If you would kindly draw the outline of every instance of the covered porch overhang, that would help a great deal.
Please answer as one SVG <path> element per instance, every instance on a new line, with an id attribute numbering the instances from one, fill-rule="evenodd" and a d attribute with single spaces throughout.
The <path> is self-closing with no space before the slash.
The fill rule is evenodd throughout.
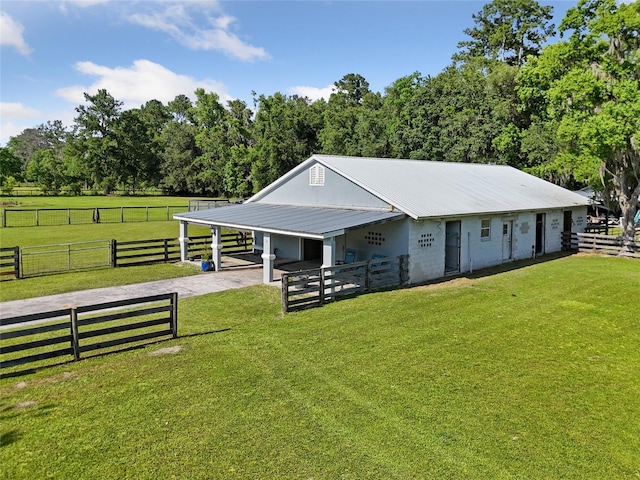
<path id="1" fill-rule="evenodd" d="M 273 281 L 274 262 L 276 258 L 276 246 L 273 239 L 284 237 L 322 241 L 322 266 L 332 266 L 336 264 L 336 239 L 351 230 L 399 220 L 405 217 L 404 213 L 396 211 L 364 210 L 360 209 L 326 208 L 256 203 L 239 204 L 198 211 L 176 214 L 172 217 L 180 222 L 180 233 L 181 259 L 186 261 L 188 254 L 188 224 L 194 224 L 210 226 L 212 235 L 212 254 L 215 266 L 220 266 L 222 253 L 221 232 L 222 228 L 259 232 L 259 243 L 255 248 L 262 251 L 261 257 L 263 261 L 263 283 L 269 283 Z"/>

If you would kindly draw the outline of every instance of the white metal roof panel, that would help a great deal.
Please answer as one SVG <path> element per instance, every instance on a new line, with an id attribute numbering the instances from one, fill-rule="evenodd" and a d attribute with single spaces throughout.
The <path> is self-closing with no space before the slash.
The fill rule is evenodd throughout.
<path id="1" fill-rule="evenodd" d="M 588 205 L 588 201 L 580 195 L 509 166 L 480 164 L 439 162 L 416 160 L 370 158 L 322 155 L 314 155 L 289 173 L 305 168 L 317 161 L 377 196 L 389 204 L 415 218 L 441 217 L 491 213 L 554 209 Z M 288 178 L 288 174 L 264 189 L 276 188 Z M 250 201 L 258 202 L 262 193 L 257 193 Z"/>
<path id="2" fill-rule="evenodd" d="M 323 238 L 335 235 L 359 227 L 396 220 L 403 218 L 405 214 L 398 212 L 392 212 L 309 207 L 282 205 L 276 205 L 261 203 L 246 203 L 241 205 L 233 205 L 198 211 L 175 214 L 174 219 L 203 224 L 250 230 L 255 230 L 314 238 Z"/>

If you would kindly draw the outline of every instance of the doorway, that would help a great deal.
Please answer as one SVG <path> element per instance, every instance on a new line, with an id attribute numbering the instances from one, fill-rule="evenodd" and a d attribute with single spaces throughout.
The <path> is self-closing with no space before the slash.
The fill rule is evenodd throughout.
<path id="1" fill-rule="evenodd" d="M 461 221 L 452 221 L 450 222 L 446 222 L 445 239 L 445 274 L 452 273 L 458 273 L 460 270 L 460 249 L 461 245 L 460 241 L 461 233 Z"/>
<path id="2" fill-rule="evenodd" d="M 513 249 L 512 245 L 513 235 L 513 221 L 504 221 L 503 224 L 502 246 L 503 254 L 503 261 L 511 260 L 513 256 Z"/>
<path id="3" fill-rule="evenodd" d="M 546 215 L 544 213 L 540 213 L 536 215 L 536 226 L 535 247 L 535 251 L 536 255 L 544 254 L 545 234 L 545 219 Z"/>
<path id="4" fill-rule="evenodd" d="M 303 238 L 303 256 L 302 260 L 306 261 L 309 260 L 322 260 L 322 250 L 323 242 L 320 240 L 311 239 Z"/>

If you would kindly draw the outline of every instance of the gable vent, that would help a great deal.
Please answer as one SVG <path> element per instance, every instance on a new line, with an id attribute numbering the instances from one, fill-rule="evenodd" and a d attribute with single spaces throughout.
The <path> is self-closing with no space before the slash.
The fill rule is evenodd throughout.
<path id="1" fill-rule="evenodd" d="M 309 169 L 309 184 L 312 186 L 324 186 L 325 180 L 325 167 L 321 165 L 316 164 Z"/>

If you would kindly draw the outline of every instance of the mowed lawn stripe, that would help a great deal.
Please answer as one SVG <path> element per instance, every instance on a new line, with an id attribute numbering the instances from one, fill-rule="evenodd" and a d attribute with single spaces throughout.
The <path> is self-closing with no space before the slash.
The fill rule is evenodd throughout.
<path id="1" fill-rule="evenodd" d="M 636 372 L 640 361 L 640 324 L 636 296 L 640 282 L 638 261 L 577 255 L 480 277 L 455 279 L 440 284 L 366 295 L 309 311 L 281 315 L 278 289 L 262 286 L 187 299 L 180 302 L 180 338 L 139 349 L 71 363 L 0 381 L 0 428 L 5 441 L 0 451 L 0 477 L 18 478 L 326 478 L 632 478 L 640 472 L 639 457 L 640 380 Z M 170 345 L 182 348 L 176 353 L 157 356 L 148 355 Z"/>

